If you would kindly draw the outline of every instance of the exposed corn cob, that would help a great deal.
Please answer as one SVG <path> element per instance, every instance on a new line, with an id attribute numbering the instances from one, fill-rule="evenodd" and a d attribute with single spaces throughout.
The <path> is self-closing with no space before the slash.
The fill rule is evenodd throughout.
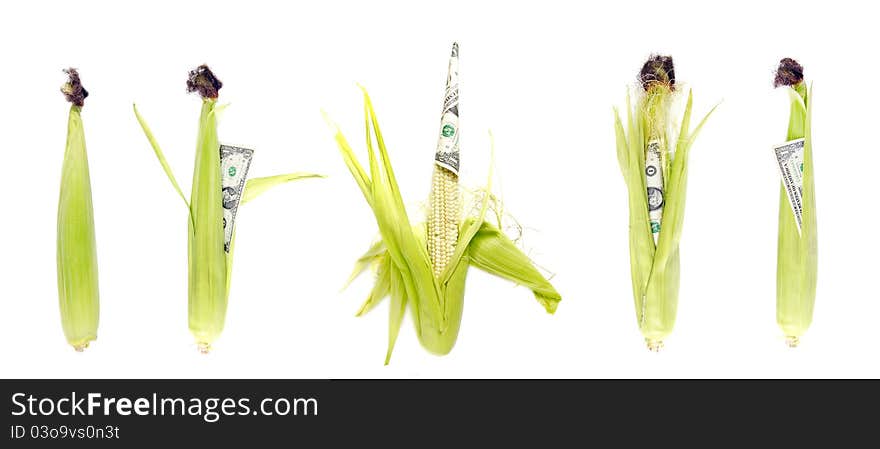
<path id="1" fill-rule="evenodd" d="M 627 95 L 627 120 L 625 129 L 617 110 L 615 122 L 618 160 L 628 189 L 631 273 L 635 307 L 639 328 L 650 350 L 658 351 L 674 326 L 677 309 L 680 264 L 679 247 L 683 218 L 687 177 L 687 164 L 690 147 L 712 111 L 708 113 L 693 131 L 689 131 L 692 102 L 690 91 L 678 136 L 671 136 L 667 126 L 669 109 L 675 90 L 675 77 L 671 57 L 652 56 L 644 65 L 639 77 L 641 90 L 633 109 Z M 662 197 L 659 203 L 649 196 L 646 162 L 648 147 L 656 143 L 662 172 Z M 662 205 L 663 224 L 652 222 L 652 207 Z M 673 153 L 665 142 L 676 142 Z"/>
<path id="2" fill-rule="evenodd" d="M 448 264 L 455 250 L 461 218 L 460 194 L 458 182 L 459 150 L 459 119 L 458 44 L 454 42 L 449 63 L 443 110 L 441 117 L 441 126 L 435 160 L 430 197 L 430 212 L 428 218 L 428 248 L 435 276 L 439 277 Z"/>
<path id="3" fill-rule="evenodd" d="M 372 266 L 377 272 L 376 284 L 357 315 L 366 313 L 386 296 L 390 296 L 389 338 L 385 364 L 389 362 L 405 311 L 409 306 L 416 324 L 419 341 L 423 347 L 435 354 L 447 354 L 455 344 L 461 322 L 466 276 L 470 265 L 530 288 L 548 313 L 554 312 L 561 297 L 516 245 L 492 224 L 483 221 L 490 201 L 489 188 L 483 198 L 478 216 L 460 219 L 460 199 L 456 172 L 458 168 L 457 89 L 448 89 L 455 82 L 453 66 L 457 57 L 457 45 L 453 49 L 440 143 L 436 154 L 431 197 L 431 208 L 425 224 L 411 225 L 406 212 L 369 95 L 364 89 L 369 174 L 360 164 L 339 128 L 329 120 L 345 162 L 374 213 L 382 239 L 357 261 L 353 278 Z M 378 152 L 373 149 L 371 130 L 378 144 Z M 454 110 L 455 120 L 446 114 Z"/>
<path id="4" fill-rule="evenodd" d="M 83 88 L 77 71 L 72 68 L 65 71 L 70 79 L 62 88 L 62 92 L 71 104 L 69 115 L 67 139 L 62 172 L 57 221 L 57 275 L 62 326 L 67 341 L 80 353 L 96 338 L 99 321 L 99 301 L 98 272 L 92 199 L 89 170 L 81 113 L 88 92 Z"/>
<path id="5" fill-rule="evenodd" d="M 222 84 L 205 64 L 190 72 L 187 84 L 188 92 L 198 92 L 202 99 L 194 172 L 192 182 L 191 201 L 187 201 L 151 131 L 135 107 L 134 112 L 161 165 L 172 184 L 188 208 L 188 257 L 189 279 L 188 314 L 189 326 L 200 352 L 207 353 L 224 328 L 229 293 L 234 242 L 234 227 L 228 253 L 225 249 L 225 242 L 220 147 L 217 135 L 217 114 L 222 107 L 215 104 Z M 240 192 L 242 205 L 273 186 L 289 181 L 318 176 L 304 173 L 288 174 L 247 180 L 245 190 Z"/>
<path id="6" fill-rule="evenodd" d="M 779 213 L 777 275 L 777 321 L 786 336 L 787 346 L 795 347 L 812 322 L 817 280 L 817 230 L 811 128 L 812 92 L 808 92 L 803 76 L 803 68 L 793 59 L 785 58 L 780 61 L 773 86 L 787 88 L 791 98 L 791 109 L 787 137 L 788 141 L 804 138 L 801 195 L 801 222 L 799 227 L 789 202 L 785 186 L 781 186 Z"/>
<path id="7" fill-rule="evenodd" d="M 433 173 L 430 200 L 431 211 L 429 215 L 428 226 L 429 232 L 428 247 L 435 276 L 439 277 L 448 264 L 454 252 L 458 237 L 458 230 L 460 223 L 460 197 L 458 181 L 458 175 L 445 168 L 435 165 Z"/>

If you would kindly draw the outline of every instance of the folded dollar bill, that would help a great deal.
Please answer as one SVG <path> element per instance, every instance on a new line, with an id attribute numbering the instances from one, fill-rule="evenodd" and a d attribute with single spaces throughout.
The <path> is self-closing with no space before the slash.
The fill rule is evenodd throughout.
<path id="1" fill-rule="evenodd" d="M 803 175 L 804 139 L 800 138 L 774 146 L 774 152 L 783 185 L 798 228 L 799 233 L 801 232 L 803 203 Z"/>
<path id="2" fill-rule="evenodd" d="M 253 157 L 253 150 L 233 146 L 221 145 L 220 150 L 223 202 L 224 250 L 228 253 L 230 249 L 236 215 L 242 196 L 247 178 L 247 173 Z"/>
<path id="3" fill-rule="evenodd" d="M 655 244 L 658 242 L 664 203 L 663 179 L 662 164 L 661 146 L 659 141 L 653 139 L 648 145 L 645 161 L 645 170 L 649 216 L 652 234 Z"/>
<path id="4" fill-rule="evenodd" d="M 459 93 L 458 70 L 458 44 L 454 43 L 450 58 L 444 103 L 441 121 L 441 127 L 438 145 L 435 155 L 435 163 L 444 168 L 451 171 L 457 175 L 459 171 L 459 154 L 460 154 L 458 129 L 459 123 Z"/>

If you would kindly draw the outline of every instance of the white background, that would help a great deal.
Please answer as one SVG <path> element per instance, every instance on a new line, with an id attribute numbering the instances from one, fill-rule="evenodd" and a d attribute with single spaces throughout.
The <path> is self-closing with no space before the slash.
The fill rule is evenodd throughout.
<path id="1" fill-rule="evenodd" d="M 588 377 L 877 377 L 878 261 L 876 174 L 878 168 L 876 14 L 858 2 L 714 4 L 707 2 L 604 2 L 599 5 L 547 2 L 322 2 L 294 7 L 257 2 L 153 2 L 19 3 L 0 12 L 0 131 L 4 193 L 0 230 L 0 377 Z M 421 349 L 407 316 L 390 366 L 382 366 L 387 338 L 387 302 L 362 319 L 353 317 L 372 284 L 368 275 L 339 293 L 353 263 L 378 233 L 373 217 L 343 163 L 319 110 L 328 110 L 364 158 L 362 106 L 357 81 L 370 90 L 411 215 L 417 216 L 427 196 L 451 41 L 461 42 L 463 183 L 483 186 L 489 159 L 488 129 L 496 135 L 498 181 L 495 191 L 527 229 L 524 242 L 537 262 L 555 273 L 554 284 L 564 297 L 555 316 L 547 315 L 528 291 L 473 269 L 469 275 L 464 316 L 458 344 L 450 355 L 438 358 Z M 694 90 L 696 115 L 722 102 L 692 150 L 677 326 L 661 354 L 648 353 L 637 329 L 629 279 L 626 190 L 615 159 L 612 106 L 620 106 L 644 59 L 653 51 L 674 55 L 678 81 Z M 256 148 L 251 176 L 313 170 L 330 176 L 281 186 L 239 210 L 234 274 L 226 330 L 208 357 L 198 354 L 186 325 L 186 212 L 158 164 L 130 109 L 134 101 L 150 124 L 185 192 L 189 192 L 200 101 L 183 88 L 188 69 L 206 61 L 224 83 L 220 98 L 231 103 L 220 125 L 220 141 Z M 779 182 L 769 147 L 785 139 L 789 99 L 770 85 L 776 63 L 783 56 L 798 58 L 814 88 L 814 132 L 819 231 L 819 282 L 814 324 L 796 351 L 787 349 L 775 321 L 775 265 Z M 92 175 L 99 257 L 102 314 L 98 340 L 83 354 L 75 353 L 65 342 L 59 321 L 55 267 L 56 210 L 68 107 L 58 90 L 68 66 L 78 67 L 89 94 L 83 113 Z"/>

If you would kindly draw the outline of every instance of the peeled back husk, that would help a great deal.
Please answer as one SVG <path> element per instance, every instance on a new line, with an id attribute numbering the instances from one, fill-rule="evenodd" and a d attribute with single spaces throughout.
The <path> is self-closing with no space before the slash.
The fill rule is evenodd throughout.
<path id="1" fill-rule="evenodd" d="M 425 224 L 412 225 L 406 212 L 369 95 L 364 92 L 369 173 L 362 167 L 340 129 L 334 125 L 335 138 L 347 165 L 374 213 L 382 238 L 357 262 L 353 278 L 373 265 L 377 273 L 376 284 L 358 314 L 366 313 L 386 296 L 390 297 L 389 339 L 385 363 L 389 362 L 406 309 L 410 309 L 420 343 L 430 352 L 440 355 L 449 353 L 456 342 L 462 316 L 466 278 L 469 266 L 474 266 L 532 289 L 539 301 L 549 313 L 553 313 L 561 297 L 516 245 L 495 227 L 484 221 L 489 202 L 489 195 L 484 196 L 478 216 L 465 219 L 461 224 L 455 251 L 440 275 L 435 277 L 427 250 Z M 374 150 L 371 129 L 375 137 L 379 151 Z"/>

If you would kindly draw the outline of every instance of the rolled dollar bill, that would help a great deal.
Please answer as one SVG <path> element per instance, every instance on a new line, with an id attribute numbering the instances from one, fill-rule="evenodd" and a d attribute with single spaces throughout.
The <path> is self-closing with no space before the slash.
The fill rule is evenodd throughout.
<path id="1" fill-rule="evenodd" d="M 648 143 L 645 162 L 645 169 L 649 217 L 652 234 L 656 245 L 658 241 L 661 225 L 664 201 L 662 162 L 661 145 L 659 140 L 653 140 Z"/>
<path id="2" fill-rule="evenodd" d="M 223 197 L 224 250 L 229 254 L 237 210 L 240 203 L 245 186 L 249 167 L 253 156 L 253 150 L 234 146 L 220 145 L 221 182 Z"/>
<path id="3" fill-rule="evenodd" d="M 459 107 L 458 55 L 459 47 L 457 41 L 453 45 L 449 63 L 448 74 L 438 143 L 435 155 L 435 163 L 442 167 L 447 169 L 458 175 L 459 171 Z"/>
<path id="4" fill-rule="evenodd" d="M 801 138 L 778 145 L 774 147 L 774 152 L 783 185 L 785 189 L 798 229 L 801 233 L 803 205 L 803 167 L 804 147 L 805 139 Z"/>

